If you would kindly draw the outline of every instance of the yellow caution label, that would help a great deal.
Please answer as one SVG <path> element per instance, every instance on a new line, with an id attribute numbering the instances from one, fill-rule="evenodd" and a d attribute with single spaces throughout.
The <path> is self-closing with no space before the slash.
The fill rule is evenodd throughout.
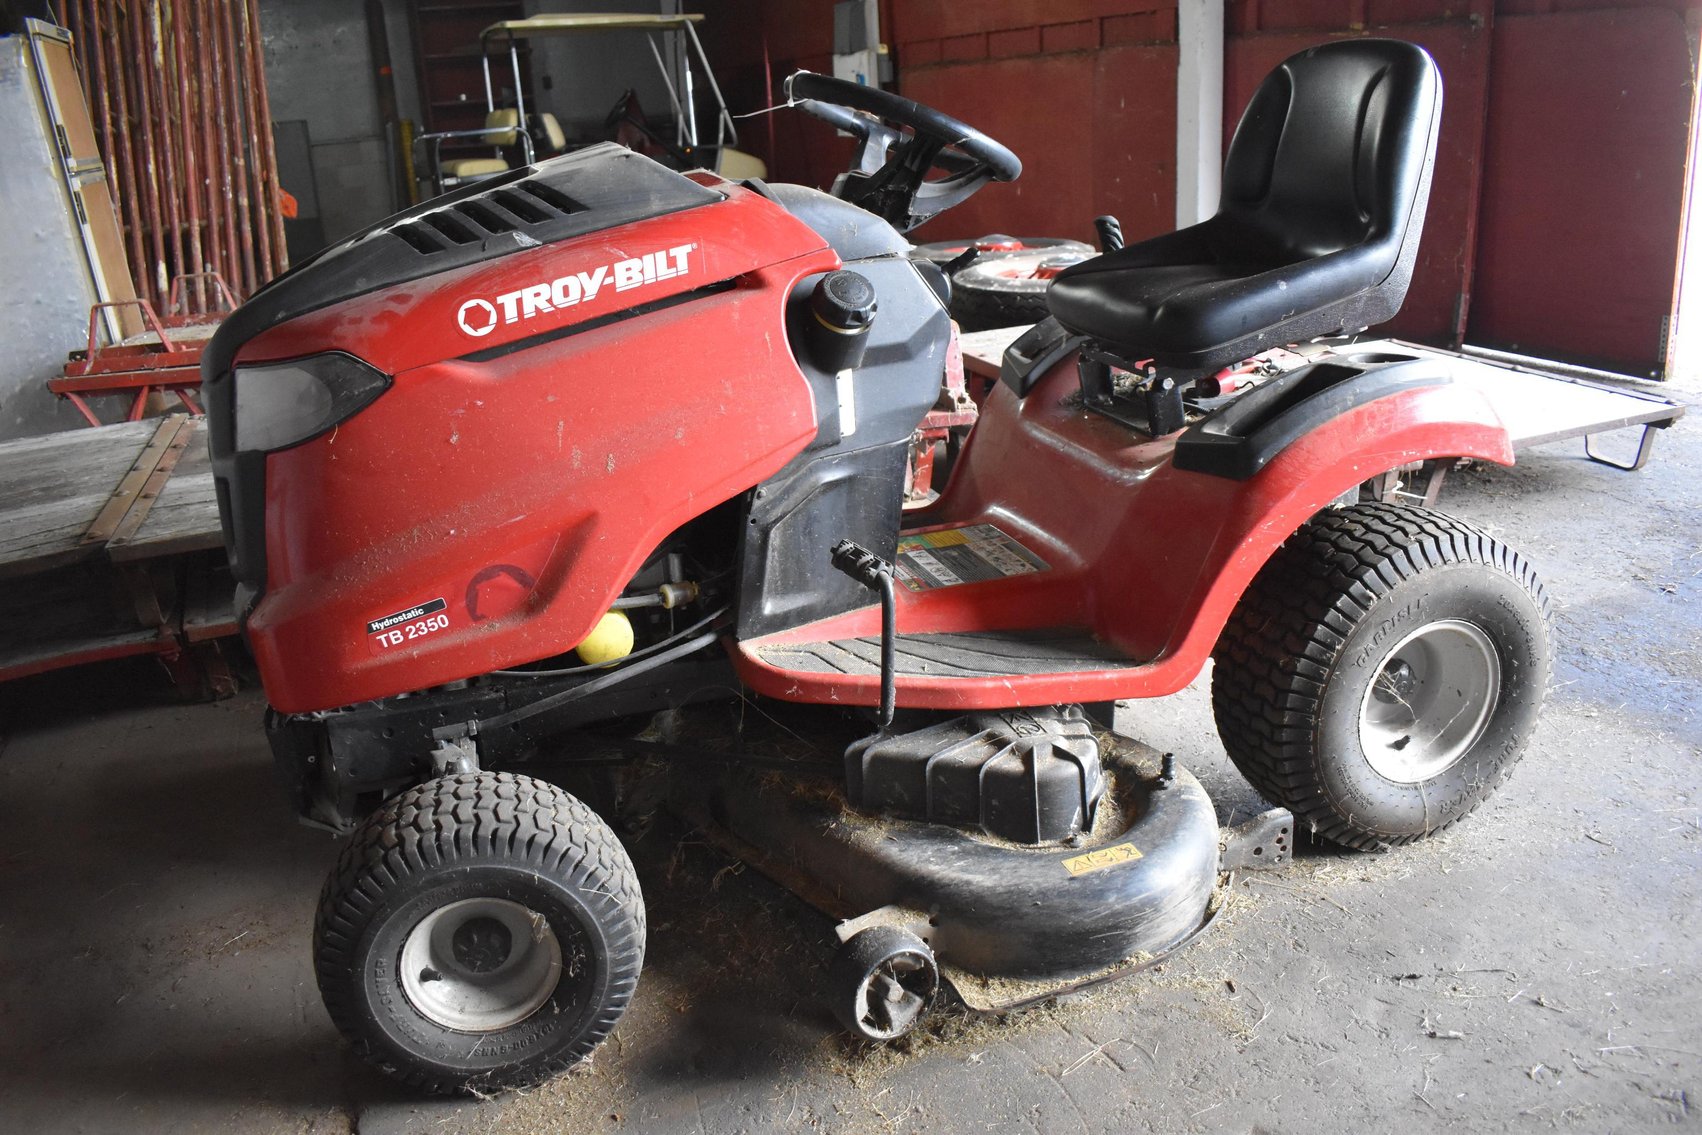
<path id="1" fill-rule="evenodd" d="M 938 548 L 963 545 L 970 542 L 963 529 L 947 529 L 922 534 L 923 541 L 929 546 Z"/>
<path id="2" fill-rule="evenodd" d="M 1062 865 L 1071 876 L 1079 876 L 1093 871 L 1105 869 L 1140 859 L 1143 855 L 1133 843 L 1127 843 L 1101 848 L 1062 860 Z"/>

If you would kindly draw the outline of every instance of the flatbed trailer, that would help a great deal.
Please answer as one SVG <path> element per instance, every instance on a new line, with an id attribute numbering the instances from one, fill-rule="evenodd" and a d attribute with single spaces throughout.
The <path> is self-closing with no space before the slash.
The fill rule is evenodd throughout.
<path id="1" fill-rule="evenodd" d="M 217 641 L 237 634 L 233 584 L 226 568 L 203 417 L 179 414 L 0 443 L 0 681 L 104 659 L 151 654 L 159 657 L 185 692 L 219 696 L 235 691 Z"/>

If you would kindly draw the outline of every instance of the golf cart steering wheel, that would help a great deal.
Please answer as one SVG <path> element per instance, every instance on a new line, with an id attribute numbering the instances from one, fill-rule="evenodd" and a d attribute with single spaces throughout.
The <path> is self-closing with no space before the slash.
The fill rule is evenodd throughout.
<path id="1" fill-rule="evenodd" d="M 800 70 L 785 81 L 789 103 L 861 140 L 851 168 L 836 180 L 833 194 L 882 217 L 904 233 L 967 199 L 990 180 L 1011 181 L 1021 175 L 1021 162 L 1013 152 L 983 133 L 932 108 L 881 89 Z M 939 166 L 947 175 L 937 180 L 925 180 L 932 167 Z"/>

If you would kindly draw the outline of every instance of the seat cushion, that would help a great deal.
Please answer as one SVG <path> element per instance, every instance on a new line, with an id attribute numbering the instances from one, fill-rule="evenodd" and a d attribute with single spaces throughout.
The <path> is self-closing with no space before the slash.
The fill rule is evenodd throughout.
<path id="1" fill-rule="evenodd" d="M 1221 366 L 1282 343 L 1371 325 L 1395 314 L 1410 282 L 1433 166 L 1441 102 L 1439 73 L 1430 57 L 1412 43 L 1357 38 L 1324 44 L 1294 55 L 1265 78 L 1243 116 L 1228 151 L 1219 213 L 1197 225 L 1082 262 L 1059 274 L 1048 294 L 1049 307 L 1061 324 L 1132 360 L 1151 358 L 1162 365 L 1203 369 Z"/>
<path id="2" fill-rule="evenodd" d="M 1065 270 L 1055 279 L 1048 293 L 1049 308 L 1063 325 L 1123 352 L 1166 361 L 1237 349 L 1240 342 L 1266 329 L 1286 324 L 1376 285 L 1388 269 L 1378 250 L 1362 246 L 1295 263 L 1263 268 L 1228 257 L 1220 260 L 1209 251 L 1211 221 L 1161 242 L 1150 242 L 1090 259 Z"/>
<path id="3" fill-rule="evenodd" d="M 442 168 L 444 175 L 454 177 L 469 177 L 482 176 L 506 171 L 509 167 L 506 161 L 493 158 L 460 159 L 444 162 Z"/>

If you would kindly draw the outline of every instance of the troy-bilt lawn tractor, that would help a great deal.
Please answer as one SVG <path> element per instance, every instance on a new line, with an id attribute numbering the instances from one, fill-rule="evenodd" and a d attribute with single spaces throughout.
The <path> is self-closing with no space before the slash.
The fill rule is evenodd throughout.
<path id="1" fill-rule="evenodd" d="M 983 133 L 895 95 L 800 72 L 790 100 L 862 138 L 857 159 L 832 192 L 676 172 L 610 145 L 572 154 L 427 203 L 330 249 L 264 289 L 225 322 L 205 356 L 217 488 L 278 764 L 303 818 L 353 833 L 325 889 L 315 929 L 316 972 L 330 1016 L 372 1062 L 431 1091 L 531 1083 L 584 1057 L 614 1026 L 633 995 L 644 951 L 646 913 L 632 866 L 607 821 L 550 781 L 638 755 L 671 786 L 672 804 L 740 854 L 840 920 L 829 1002 L 849 1029 L 878 1040 L 912 1028 L 945 978 L 970 1007 L 1001 1008 L 1140 969 L 1208 924 L 1226 871 L 1285 857 L 1297 825 L 1352 848 L 1399 845 L 1459 820 L 1501 783 L 1533 731 L 1550 667 L 1545 598 L 1526 562 L 1473 526 L 1411 506 L 1356 502 L 1360 485 L 1430 458 L 1512 459 L 1495 413 L 1439 361 L 1358 350 L 1345 338 L 1395 313 L 1411 275 L 1433 165 L 1441 90 L 1432 59 L 1401 42 L 1356 39 L 1292 57 L 1261 85 L 1229 147 L 1221 212 L 1201 225 L 1096 255 L 1055 277 L 1048 318 L 1014 343 L 937 496 L 904 508 L 920 422 L 961 385 L 942 276 L 900 234 L 1021 165 Z M 1280 808 L 1229 833 L 1190 773 L 1109 729 L 1111 703 L 1181 690 L 1211 658 L 1218 731 L 1239 768 Z M 702 733 L 730 697 L 787 742 Z"/>

